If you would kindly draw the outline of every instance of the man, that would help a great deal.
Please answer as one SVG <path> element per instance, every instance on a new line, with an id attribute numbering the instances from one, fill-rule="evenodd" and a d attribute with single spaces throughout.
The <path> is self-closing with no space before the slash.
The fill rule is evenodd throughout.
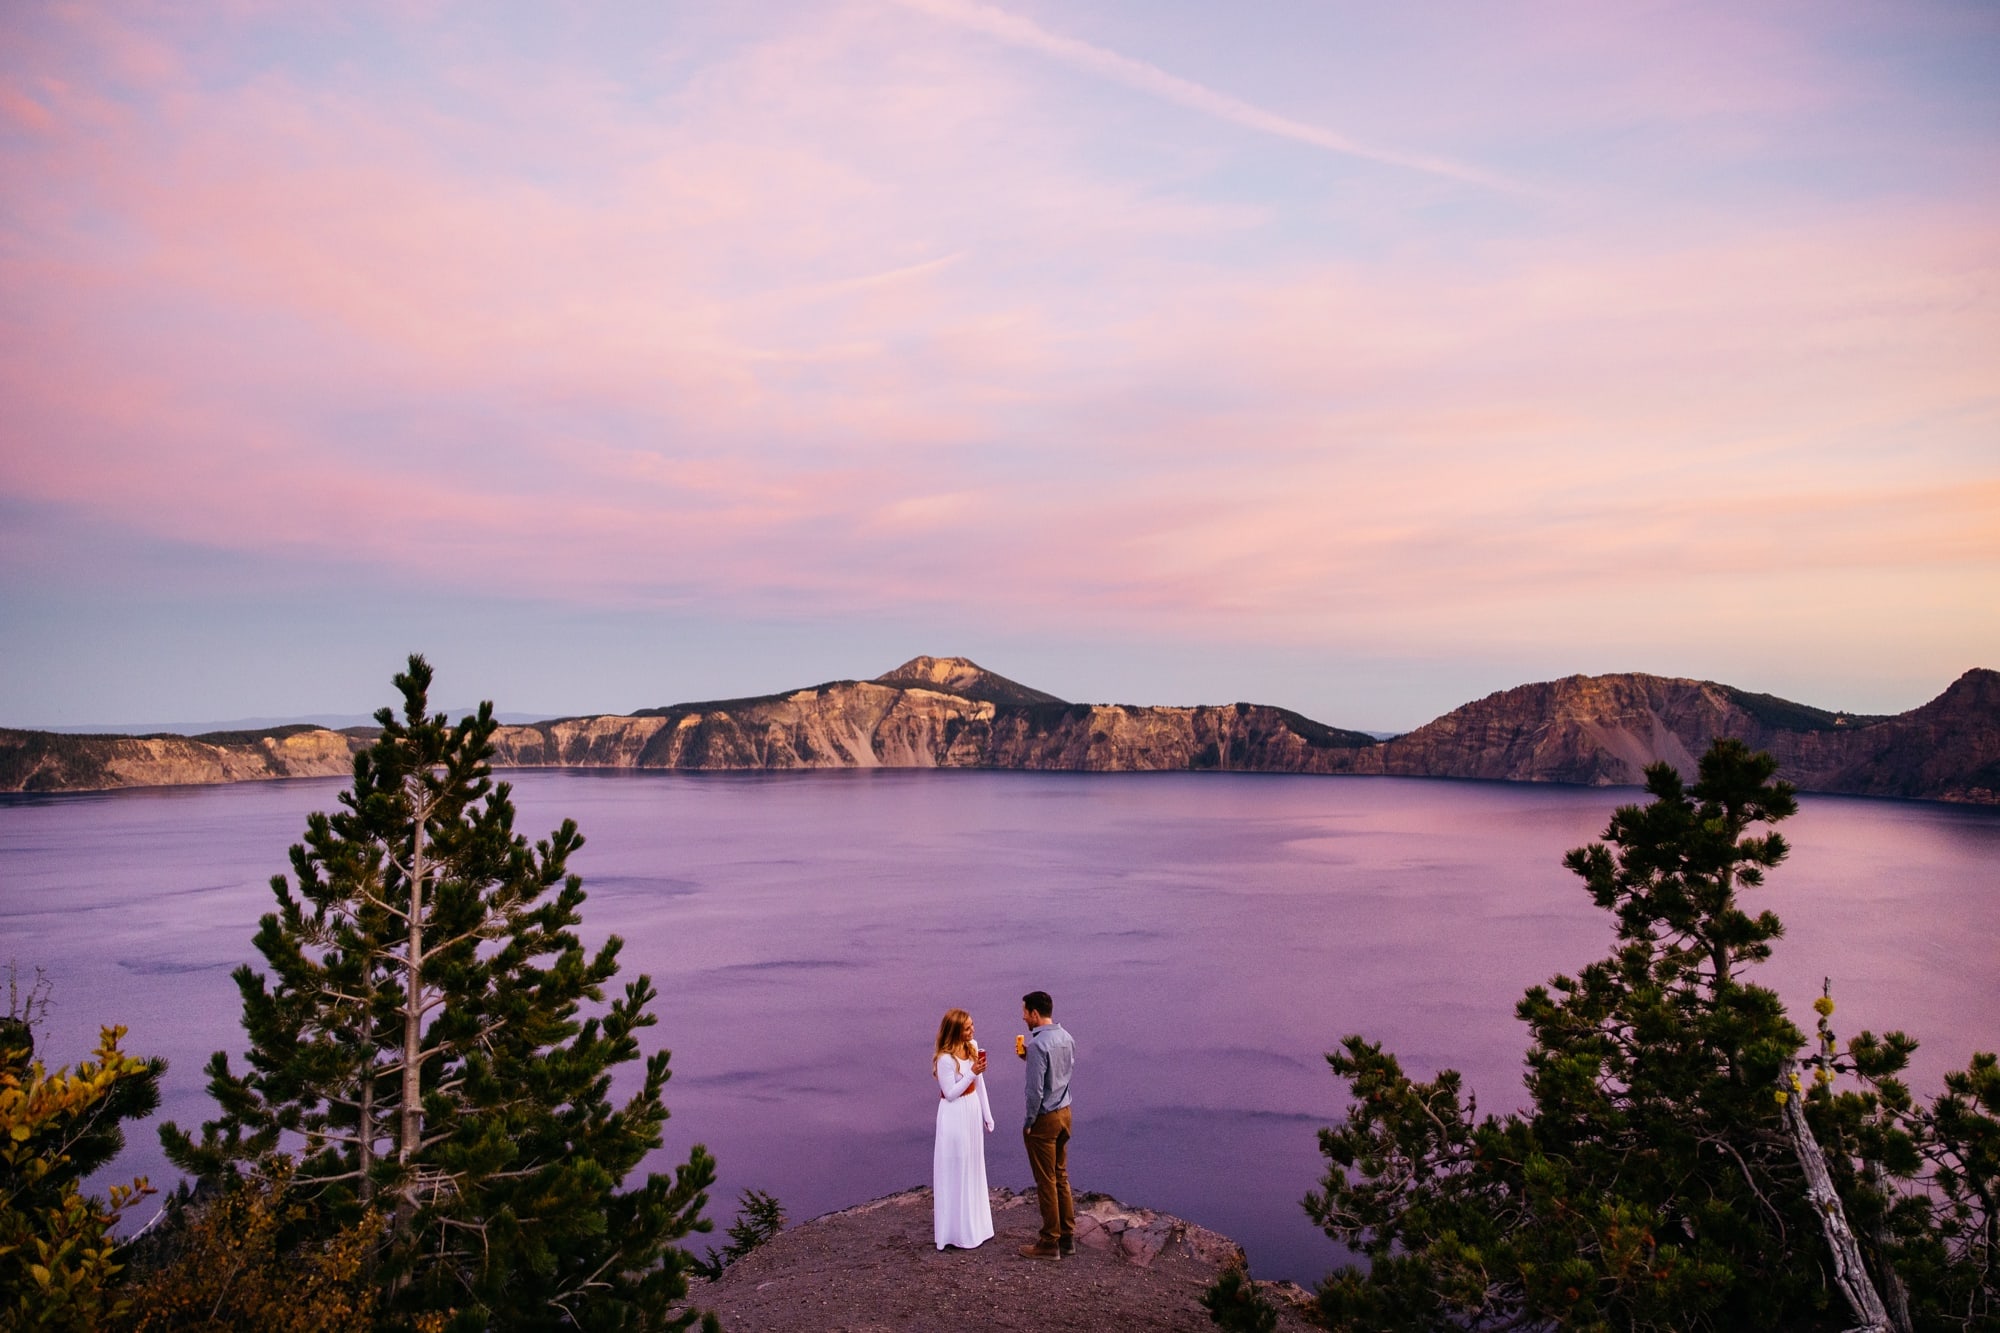
<path id="1" fill-rule="evenodd" d="M 1053 1001 L 1046 992 L 1036 990 L 1023 997 L 1023 1018 L 1031 1032 L 1020 1054 L 1026 1063 L 1026 1122 L 1024 1137 L 1037 1190 L 1042 1225 L 1036 1243 L 1021 1249 L 1023 1257 L 1055 1260 L 1075 1253 L 1073 1196 L 1067 1171 L 1067 1147 L 1071 1134 L 1071 1099 L 1069 1087 L 1074 1063 L 1074 1041 L 1053 1018 Z"/>

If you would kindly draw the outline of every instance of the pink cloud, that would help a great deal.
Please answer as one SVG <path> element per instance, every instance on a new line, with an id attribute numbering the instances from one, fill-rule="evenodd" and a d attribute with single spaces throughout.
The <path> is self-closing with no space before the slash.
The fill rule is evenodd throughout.
<path id="1" fill-rule="evenodd" d="M 648 95 L 525 59 L 455 60 L 442 91 L 268 72 L 230 82 L 193 72 L 183 52 L 101 16 L 32 55 L 62 77 L 1 98 L 0 170 L 42 186 L 11 200 L 0 264 L 0 490 L 204 548 L 336 561 L 448 581 L 461 568 L 528 594 L 622 604 L 671 597 L 837 612 L 960 605 L 971 587 L 996 616 L 1097 626 L 1247 627 L 1283 639 L 1369 632 L 1434 642 L 1511 623 L 1556 627 L 1636 581 L 1694 626 L 1715 585 L 1748 565 L 1777 587 L 1898 569 L 1968 591 L 2000 558 L 1992 501 L 1999 247 L 1983 199 L 1907 200 L 1779 215 L 1601 226 L 1602 201 L 1539 203 L 1546 226 L 1419 233 L 1361 255 L 1295 243 L 1287 200 L 1204 193 L 1188 167 L 1108 170 L 1109 149 L 972 44 L 910 35 L 881 50 L 882 11 L 861 5 L 815 13 Z M 1733 56 L 1703 101 L 1736 114 L 1760 105 Z M 1049 51 L 1172 98 L 1095 45 Z M 1768 93 L 1790 111 L 1812 107 L 1819 77 L 1802 57 L 1795 88 Z M 1565 60 L 1614 35 L 1586 26 L 1545 40 Z"/>
<path id="2" fill-rule="evenodd" d="M 18 128 L 32 132 L 47 132 L 55 127 L 54 117 L 42 104 L 26 92 L 11 86 L 0 85 L 0 117 Z"/>

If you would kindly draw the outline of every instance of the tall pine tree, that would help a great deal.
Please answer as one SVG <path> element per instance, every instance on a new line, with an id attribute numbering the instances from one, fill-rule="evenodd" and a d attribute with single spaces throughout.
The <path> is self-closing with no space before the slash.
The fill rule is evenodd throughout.
<path id="1" fill-rule="evenodd" d="M 390 1316 L 448 1312 L 450 1328 L 685 1328 L 693 1316 L 664 1314 L 685 1292 L 691 1259 L 673 1243 L 710 1225 L 701 1215 L 715 1163 L 699 1144 L 670 1177 L 651 1173 L 631 1191 L 620 1184 L 662 1140 L 669 1053 L 646 1057 L 640 1087 L 619 1104 L 610 1097 L 611 1071 L 640 1057 L 637 1032 L 657 1021 L 647 1007 L 658 994 L 643 975 L 590 1018 L 618 970 L 619 938 L 588 955 L 573 931 L 586 893 L 566 862 L 583 841 L 571 821 L 532 846 L 515 830 L 509 787 L 490 778 L 491 704 L 453 725 L 427 711 L 432 669 L 416 655 L 396 678 L 403 712 L 379 711 L 380 739 L 356 757 L 353 783 L 334 814 L 314 814 L 254 940 L 269 972 L 236 970 L 249 1049 L 242 1073 L 219 1051 L 207 1067 L 221 1115 L 196 1137 L 168 1124 L 161 1133 L 171 1160 L 200 1177 L 223 1180 L 266 1170 L 278 1154 L 296 1158 L 295 1188 L 318 1191 L 329 1226 L 376 1208 L 390 1220 L 376 1268 Z"/>
<path id="2" fill-rule="evenodd" d="M 1692 787 L 1664 763 L 1646 771 L 1651 803 L 1617 810 L 1602 842 L 1570 853 L 1565 863 L 1618 923 L 1613 955 L 1528 992 L 1517 1009 L 1533 1035 L 1526 1063 L 1531 1106 L 1523 1115 L 1480 1118 L 1452 1070 L 1427 1083 L 1407 1078 L 1393 1057 L 1355 1035 L 1327 1059 L 1355 1097 L 1344 1125 L 1320 1133 L 1330 1170 L 1306 1209 L 1326 1231 L 1372 1261 L 1333 1275 L 1321 1286 L 1319 1316 L 1329 1328 L 1847 1329 L 1860 1322 L 1832 1279 L 1833 1261 L 1796 1141 L 1786 1127 L 1789 1064 L 1804 1041 L 1773 991 L 1745 979 L 1782 931 L 1773 913 L 1747 911 L 1741 897 L 1787 854 L 1780 835 L 1756 830 L 1793 814 L 1797 804 L 1770 757 L 1721 740 L 1703 758 Z"/>

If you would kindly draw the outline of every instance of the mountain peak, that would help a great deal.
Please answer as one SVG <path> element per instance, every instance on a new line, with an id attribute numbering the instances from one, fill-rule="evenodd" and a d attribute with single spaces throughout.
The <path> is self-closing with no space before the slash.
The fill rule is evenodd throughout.
<path id="1" fill-rule="evenodd" d="M 1939 696 L 1920 708 L 1918 712 L 1980 710 L 1990 713 L 2000 709 L 2000 672 L 1984 668 L 1973 668 L 1966 671 Z"/>
<path id="2" fill-rule="evenodd" d="M 1058 704 L 1066 702 L 1058 697 L 1023 685 L 993 673 L 964 657 L 935 657 L 924 655 L 913 658 L 889 672 L 875 678 L 876 683 L 895 686 L 917 686 L 934 689 L 968 698 L 1006 704 Z"/>

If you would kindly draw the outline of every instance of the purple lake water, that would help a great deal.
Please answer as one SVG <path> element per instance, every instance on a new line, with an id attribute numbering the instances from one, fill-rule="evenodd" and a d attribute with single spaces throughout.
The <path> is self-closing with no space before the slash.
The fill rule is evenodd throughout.
<path id="1" fill-rule="evenodd" d="M 725 1225 L 746 1186 L 776 1192 L 795 1220 L 928 1181 L 935 1099 L 927 1058 L 940 1013 L 954 1004 L 972 1011 L 988 1046 L 1011 1046 L 1025 990 L 1048 989 L 1078 1045 L 1072 1173 L 1077 1186 L 1195 1219 L 1244 1243 L 1257 1275 L 1314 1282 L 1337 1257 L 1298 1205 L 1322 1171 L 1314 1136 L 1345 1104 L 1321 1054 L 1356 1030 L 1386 1043 L 1417 1076 L 1456 1066 L 1489 1111 L 1518 1105 L 1523 1031 L 1511 1011 L 1523 989 L 1605 953 L 1610 924 L 1558 862 L 1641 792 L 1410 780 L 1232 775 L 1066 775 L 899 770 L 766 776 L 556 772 L 512 773 L 521 830 L 536 838 L 572 816 L 589 842 L 571 864 L 586 880 L 585 939 L 622 934 L 626 974 L 650 972 L 662 993 L 648 1043 L 673 1050 L 669 1132 L 655 1170 L 704 1141 L 721 1162 L 710 1213 Z M 255 958 L 250 936 L 309 810 L 332 808 L 341 782 L 320 780 L 0 800 L 0 961 L 45 969 L 55 988 L 41 1047 L 53 1065 L 86 1055 L 100 1022 L 129 1025 L 128 1050 L 169 1058 L 161 1116 L 192 1126 L 212 1114 L 200 1066 L 240 1040 L 232 966 Z M 1800 1016 L 1831 975 L 1841 1033 L 1901 1026 L 1921 1039 L 1913 1083 L 1925 1095 L 1973 1049 L 2000 1045 L 2000 811 L 1810 796 L 1785 830 L 1795 853 L 1751 902 L 1777 910 L 1789 929 L 1761 974 Z M 1019 1065 L 996 1048 L 989 1173 L 996 1186 L 1031 1183 L 1018 1132 Z M 171 1179 L 150 1126 L 135 1129 L 111 1176 Z"/>

